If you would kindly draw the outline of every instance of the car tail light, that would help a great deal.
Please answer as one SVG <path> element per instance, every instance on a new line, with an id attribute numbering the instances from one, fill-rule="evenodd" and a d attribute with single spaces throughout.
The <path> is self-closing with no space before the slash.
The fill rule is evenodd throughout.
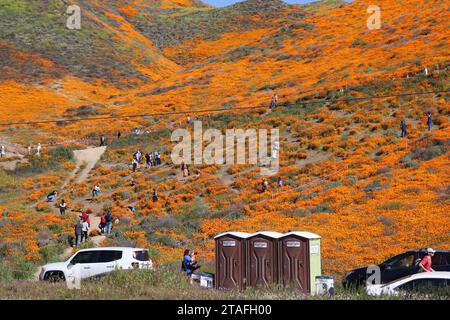
<path id="1" fill-rule="evenodd" d="M 132 262 L 131 265 L 133 268 L 139 268 L 139 263 L 137 262 Z"/>

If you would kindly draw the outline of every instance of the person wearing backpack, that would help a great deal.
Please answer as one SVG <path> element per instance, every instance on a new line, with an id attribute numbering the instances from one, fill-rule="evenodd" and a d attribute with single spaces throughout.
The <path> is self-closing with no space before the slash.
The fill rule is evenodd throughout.
<path id="1" fill-rule="evenodd" d="M 106 233 L 106 235 L 110 235 L 112 227 L 113 217 L 110 211 L 109 213 L 109 210 L 105 216 Z"/>

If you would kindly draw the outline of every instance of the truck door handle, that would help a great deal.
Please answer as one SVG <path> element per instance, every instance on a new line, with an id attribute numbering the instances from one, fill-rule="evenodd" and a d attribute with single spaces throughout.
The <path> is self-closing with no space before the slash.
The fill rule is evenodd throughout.
<path id="1" fill-rule="evenodd" d="M 92 269 L 89 267 L 82 267 L 85 269 Z"/>
<path id="2" fill-rule="evenodd" d="M 112 265 L 108 266 L 106 267 L 108 268 L 114 268 L 114 266 Z"/>

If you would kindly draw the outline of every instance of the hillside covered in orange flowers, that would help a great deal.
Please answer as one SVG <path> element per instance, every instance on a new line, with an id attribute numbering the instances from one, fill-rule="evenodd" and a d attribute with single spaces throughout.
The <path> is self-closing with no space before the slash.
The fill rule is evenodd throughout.
<path id="1" fill-rule="evenodd" d="M 7 158 L 0 161 L 0 261 L 13 265 L 19 278 L 32 272 L 34 265 L 57 259 L 67 247 L 77 215 L 59 216 L 58 208 L 45 202 L 45 195 L 56 189 L 72 211 L 89 208 L 95 216 L 109 208 L 120 221 L 112 235 L 100 245 L 132 245 L 149 248 L 155 263 L 177 262 L 185 247 L 198 248 L 203 260 L 213 262 L 214 236 L 224 231 L 299 230 L 315 232 L 322 236 L 323 272 L 340 275 L 351 268 L 377 262 L 408 249 L 430 247 L 450 249 L 449 74 L 450 57 L 449 6 L 444 0 L 379 0 L 382 22 L 380 30 L 369 30 L 366 26 L 368 1 L 325 1 L 307 5 L 290 5 L 278 0 L 249 0 L 218 9 L 196 0 L 81 0 L 82 30 L 70 30 L 65 27 L 67 1 L 0 0 L 0 124 L 54 120 L 58 121 L 34 124 L 0 125 L 0 143 L 7 146 Z M 258 165 L 192 165 L 190 177 L 183 177 L 180 168 L 171 162 L 171 132 L 178 128 L 187 128 L 184 114 L 132 117 L 127 115 L 188 112 L 194 120 L 201 120 L 205 128 L 227 129 L 272 128 L 280 129 L 280 172 L 269 179 L 268 192 L 261 192 L 261 177 Z M 75 180 L 72 171 L 78 174 L 73 151 L 96 145 L 103 134 L 109 147 L 84 182 Z M 134 174 L 129 167 L 135 150 L 160 151 L 164 165 L 147 169 L 142 165 Z M 91 202 L 85 200 L 97 182 L 103 188 L 99 198 Z M 41 157 L 26 153 L 27 146 L 44 145 Z M 426 130 L 426 112 L 433 113 L 433 130 Z M 267 110 L 273 95 L 278 94 L 279 105 L 272 111 Z M 407 121 L 408 136 L 400 138 L 400 121 Z M 231 109 L 227 112 L 195 113 L 215 108 Z M 92 117 L 118 117 L 113 120 L 88 120 Z M 152 190 L 158 190 L 159 200 L 152 202 Z M 133 128 L 141 128 L 142 135 L 133 135 Z M 283 179 L 283 187 L 277 187 L 278 176 Z"/>

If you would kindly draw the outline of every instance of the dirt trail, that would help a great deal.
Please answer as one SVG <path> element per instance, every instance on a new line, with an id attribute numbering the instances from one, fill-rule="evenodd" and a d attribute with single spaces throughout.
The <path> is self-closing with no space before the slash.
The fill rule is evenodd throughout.
<path id="1" fill-rule="evenodd" d="M 75 150 L 74 153 L 76 164 L 75 168 L 70 175 L 63 184 L 62 189 L 66 186 L 69 181 L 76 177 L 76 183 L 80 183 L 86 179 L 89 173 L 100 159 L 103 154 L 106 150 L 106 146 L 101 146 L 103 147 L 98 147 L 79 150 Z M 83 164 L 87 165 L 78 173 L 77 173 L 80 169 Z"/>

